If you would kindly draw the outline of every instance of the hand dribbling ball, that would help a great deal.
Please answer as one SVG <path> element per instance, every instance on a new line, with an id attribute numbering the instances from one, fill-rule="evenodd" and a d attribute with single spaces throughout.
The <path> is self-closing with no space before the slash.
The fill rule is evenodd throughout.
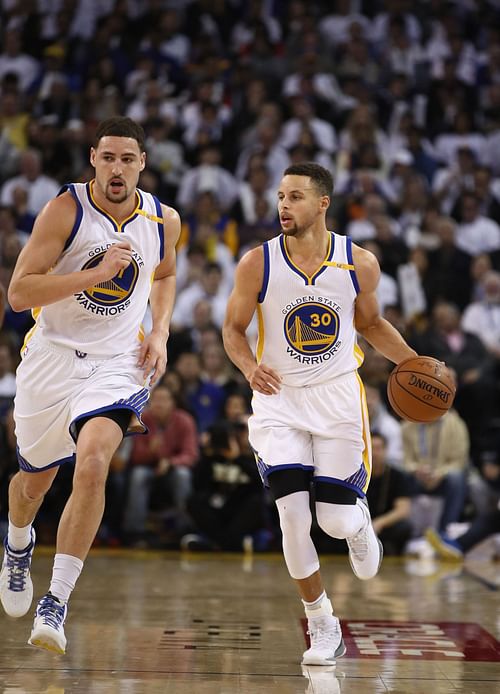
<path id="1" fill-rule="evenodd" d="M 407 359 L 399 363 L 390 374 L 387 385 L 387 391 L 389 402 L 393 410 L 402 418 L 408 421 L 418 423 L 428 423 L 437 420 L 449 410 L 453 403 L 456 389 L 452 375 L 443 363 L 431 357 L 425 356 L 419 356 Z"/>

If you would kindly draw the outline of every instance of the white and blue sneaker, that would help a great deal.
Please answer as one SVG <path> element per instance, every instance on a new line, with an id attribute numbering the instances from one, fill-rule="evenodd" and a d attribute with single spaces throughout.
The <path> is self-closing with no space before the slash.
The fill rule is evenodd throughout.
<path id="1" fill-rule="evenodd" d="M 308 632 L 310 639 L 310 648 L 303 653 L 302 665 L 334 665 L 337 659 L 345 654 L 346 648 L 342 636 L 341 628 L 338 618 L 332 615 L 325 615 L 308 619 Z"/>
<path id="2" fill-rule="evenodd" d="M 30 608 L 33 596 L 33 586 L 30 574 L 30 567 L 35 544 L 35 531 L 31 527 L 31 542 L 24 550 L 18 551 L 13 550 L 9 547 L 6 536 L 4 540 L 4 555 L 0 577 L 0 600 L 5 611 L 10 617 L 19 618 L 26 614 Z"/>
<path id="3" fill-rule="evenodd" d="M 49 592 L 38 603 L 35 615 L 34 622 L 28 644 L 42 648 L 60 654 L 64 654 L 67 642 L 64 631 L 64 624 L 67 613 L 67 604 L 61 602 Z"/>
<path id="4" fill-rule="evenodd" d="M 349 551 L 349 560 L 354 573 L 360 580 L 367 580 L 372 578 L 378 573 L 383 557 L 383 547 L 373 528 L 370 512 L 366 500 L 357 499 L 357 504 L 361 509 L 364 517 L 364 521 L 363 525 L 356 535 L 346 539 Z"/>

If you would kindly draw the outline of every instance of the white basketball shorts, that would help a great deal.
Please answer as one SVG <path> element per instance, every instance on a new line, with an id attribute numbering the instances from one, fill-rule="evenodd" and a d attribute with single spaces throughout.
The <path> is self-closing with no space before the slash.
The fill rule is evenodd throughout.
<path id="1" fill-rule="evenodd" d="M 371 448 L 366 400 L 363 384 L 357 372 L 349 372 L 324 384 L 301 388 L 282 386 L 279 393 L 269 396 L 254 392 L 252 403 L 253 414 L 249 419 L 249 439 L 256 455 L 257 462 L 263 481 L 267 484 L 267 476 L 271 470 L 299 467 L 311 471 L 316 480 L 323 478 L 327 482 L 339 482 L 365 494 L 371 474 Z"/>
<path id="2" fill-rule="evenodd" d="M 137 367 L 137 353 L 124 354 L 105 358 L 94 358 L 64 347 L 57 346 L 35 334 L 24 350 L 16 375 L 17 389 L 14 404 L 14 415 L 20 468 L 26 471 L 35 472 L 73 460 L 76 448 L 72 433 L 72 425 L 81 418 L 120 408 L 129 409 L 133 414 L 127 434 L 145 432 L 140 416 L 149 397 L 149 390 L 145 385 L 143 371 Z"/>

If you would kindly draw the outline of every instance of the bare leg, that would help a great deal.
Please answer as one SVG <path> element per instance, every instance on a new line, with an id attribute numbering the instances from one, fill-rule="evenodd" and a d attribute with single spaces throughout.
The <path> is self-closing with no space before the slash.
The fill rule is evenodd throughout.
<path id="1" fill-rule="evenodd" d="M 95 537 L 103 516 L 105 500 L 105 484 L 111 459 L 122 440 L 122 430 L 112 419 L 98 417 L 90 420 L 83 426 L 78 439 L 76 462 L 72 491 L 59 522 L 56 553 L 74 556 L 84 561 Z"/>
<path id="2" fill-rule="evenodd" d="M 31 473 L 20 471 L 12 478 L 9 487 L 9 518 L 13 525 L 17 527 L 22 528 L 32 523 L 43 501 L 45 495 L 50 488 L 59 468 L 55 467 L 44 471 Z"/>
<path id="3" fill-rule="evenodd" d="M 320 571 L 318 570 L 308 577 L 304 579 L 295 579 L 296 584 L 300 595 L 303 600 L 307 602 L 313 602 L 318 599 L 320 595 L 324 592 L 324 589 Z"/>

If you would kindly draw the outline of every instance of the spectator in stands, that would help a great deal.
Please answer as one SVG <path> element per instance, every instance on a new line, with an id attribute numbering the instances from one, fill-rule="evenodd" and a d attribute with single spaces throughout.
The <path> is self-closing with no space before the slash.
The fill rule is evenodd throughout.
<path id="1" fill-rule="evenodd" d="M 457 247 L 473 256 L 483 253 L 489 253 L 500 249 L 500 227 L 495 221 L 480 214 L 480 201 L 475 193 L 471 192 L 462 192 L 460 203 L 460 221 L 457 227 L 456 236 L 456 243 Z"/>
<path id="2" fill-rule="evenodd" d="M 385 439 L 384 453 L 388 463 L 396 467 L 401 467 L 403 462 L 403 453 L 401 423 L 388 410 L 382 399 L 380 388 L 374 383 L 365 381 L 366 398 L 370 422 L 371 427 L 381 435 Z"/>
<path id="3" fill-rule="evenodd" d="M 186 501 L 191 492 L 192 469 L 198 458 L 198 447 L 196 425 L 191 415 L 177 408 L 173 395 L 166 385 L 160 384 L 152 391 L 149 405 L 143 416 L 143 420 L 149 430 L 149 434 L 134 439 L 130 459 L 130 468 L 129 491 L 124 516 L 124 531 L 130 542 L 147 539 L 147 518 L 153 493 L 157 504 L 164 508 L 172 507 L 176 515 L 177 528 L 180 532 L 185 526 Z"/>
<path id="4" fill-rule="evenodd" d="M 204 273 L 198 282 L 182 290 L 178 295 L 172 318 L 172 328 L 176 330 L 193 326 L 193 315 L 194 307 L 202 300 L 208 301 L 212 309 L 212 317 L 213 321 L 220 329 L 223 323 L 226 303 L 227 304 L 228 292 L 222 284 L 222 271 L 220 265 L 215 262 L 206 262 L 204 268 Z"/>
<path id="5" fill-rule="evenodd" d="M 446 363 L 449 368 L 454 369 L 457 377 L 457 391 L 454 404 L 461 417 L 465 420 L 472 437 L 478 437 L 490 414 L 495 409 L 497 396 L 494 378 L 494 363 L 486 348 L 477 336 L 463 331 L 460 326 L 461 314 L 455 305 L 445 302 L 439 302 L 433 307 L 431 323 L 428 329 L 420 335 L 415 335 L 412 345 L 418 353 L 430 355 Z"/>
<path id="6" fill-rule="evenodd" d="M 182 380 L 184 401 L 189 411 L 195 418 L 199 432 L 204 432 L 220 418 L 225 401 L 226 395 L 223 387 L 206 381 L 202 377 L 201 356 L 194 352 L 183 352 L 178 357 L 174 368 L 180 375 Z"/>
<path id="7" fill-rule="evenodd" d="M 471 279 L 470 275 L 471 257 L 468 253 L 458 248 L 455 242 L 456 230 L 456 223 L 451 217 L 440 216 L 435 219 L 432 227 L 439 241 L 438 247 L 428 251 L 429 270 L 424 286 L 430 310 L 439 301 L 447 301 L 452 302 L 462 309 L 469 303 L 471 291 Z"/>
<path id="8" fill-rule="evenodd" d="M 497 365 L 498 377 L 500 374 L 500 272 L 491 270 L 483 276 L 482 281 L 483 296 L 481 300 L 470 303 L 465 309 L 462 316 L 461 325 L 464 331 L 477 336 L 495 360 Z"/>
<path id="9" fill-rule="evenodd" d="M 27 149 L 20 155 L 20 174 L 10 178 L 3 184 L 0 193 L 0 203 L 3 205 L 14 205 L 14 194 L 17 187 L 25 190 L 28 196 L 28 202 L 27 207 L 28 211 L 31 215 L 36 216 L 47 202 L 51 199 L 56 196 L 60 188 L 59 183 L 42 172 L 42 161 L 40 152 L 34 149 Z"/>
<path id="10" fill-rule="evenodd" d="M 426 537 L 441 558 L 450 561 L 462 561 L 465 555 L 482 541 L 491 536 L 500 532 L 500 509 L 475 517 L 466 531 L 454 539 L 445 533 L 440 533 L 431 528 L 426 531 Z"/>
<path id="11" fill-rule="evenodd" d="M 437 421 L 427 424 L 419 424 L 405 421 L 402 425 L 404 457 L 404 469 L 414 477 L 414 494 L 436 496 L 443 499 L 443 507 L 439 521 L 439 531 L 445 531 L 449 524 L 459 521 L 464 509 L 469 461 L 470 441 L 466 424 L 455 410 L 451 409 Z"/>
<path id="12" fill-rule="evenodd" d="M 181 549 L 217 549 L 242 551 L 244 538 L 265 526 L 266 521 L 264 495 L 260 478 L 253 455 L 246 452 L 242 454 L 234 426 L 222 421 L 209 427 L 207 441 L 193 475 L 194 493 L 189 499 L 188 508 L 195 525 L 196 534 L 187 534 L 181 541 Z"/>
<path id="13" fill-rule="evenodd" d="M 387 460 L 387 450 L 385 437 L 377 431 L 372 431 L 371 437 L 372 445 L 372 472 L 367 497 L 370 508 L 374 530 L 383 544 L 385 555 L 402 555 L 405 546 L 412 534 L 412 527 L 409 519 L 411 510 L 412 482 L 408 474 L 402 470 L 390 465 Z"/>

